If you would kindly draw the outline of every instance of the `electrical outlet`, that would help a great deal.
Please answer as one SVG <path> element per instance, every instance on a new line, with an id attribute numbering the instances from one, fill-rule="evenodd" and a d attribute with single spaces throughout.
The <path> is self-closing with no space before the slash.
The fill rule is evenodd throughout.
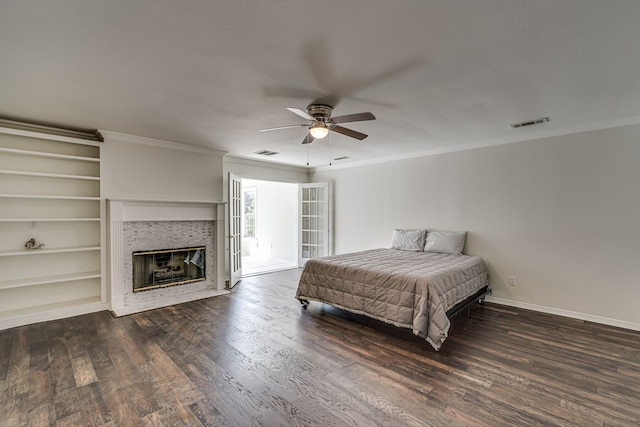
<path id="1" fill-rule="evenodd" d="M 37 228 L 37 222 L 33 221 L 29 221 L 28 223 L 27 221 L 27 228 L 29 229 L 33 229 Z"/>
<path id="2" fill-rule="evenodd" d="M 512 286 L 516 286 L 516 277 L 514 276 L 509 276 L 508 281 L 509 285 Z"/>

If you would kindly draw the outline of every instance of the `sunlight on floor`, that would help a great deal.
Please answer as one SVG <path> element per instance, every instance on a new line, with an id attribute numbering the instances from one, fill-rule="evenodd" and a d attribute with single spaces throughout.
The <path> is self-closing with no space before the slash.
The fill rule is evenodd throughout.
<path id="1" fill-rule="evenodd" d="M 252 256 L 242 256 L 242 276 L 244 277 L 276 271 L 295 268 L 297 267 L 296 262 L 289 260 L 268 257 Z"/>

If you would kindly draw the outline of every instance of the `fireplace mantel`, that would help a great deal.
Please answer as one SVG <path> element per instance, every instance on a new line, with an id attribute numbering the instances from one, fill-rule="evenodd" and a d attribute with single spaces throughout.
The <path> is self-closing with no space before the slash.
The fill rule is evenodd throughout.
<path id="1" fill-rule="evenodd" d="M 108 280 L 111 311 L 118 316 L 227 293 L 225 289 L 225 248 L 224 244 L 225 226 L 224 228 L 225 203 L 217 201 L 194 201 L 131 199 L 108 199 L 108 226 L 109 276 Z M 209 288 L 190 292 L 182 289 L 174 295 L 154 296 L 153 291 L 149 291 L 148 300 L 134 303 L 125 300 L 125 278 L 129 272 L 124 267 L 126 263 L 124 224 L 131 222 L 183 222 L 185 221 L 211 221 L 214 228 L 213 267 L 209 270 L 215 272 Z"/>

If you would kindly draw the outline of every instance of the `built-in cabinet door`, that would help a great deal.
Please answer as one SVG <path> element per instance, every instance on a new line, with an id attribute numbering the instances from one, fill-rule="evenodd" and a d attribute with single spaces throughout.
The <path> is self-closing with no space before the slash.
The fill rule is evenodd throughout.
<path id="1" fill-rule="evenodd" d="M 330 197 L 328 183 L 311 183 L 300 185 L 299 194 L 299 266 L 302 267 L 308 259 L 330 255 L 329 210 L 329 203 Z"/>
<path id="2" fill-rule="evenodd" d="M 242 195 L 241 184 L 241 178 L 229 172 L 228 183 L 228 201 L 229 211 L 228 215 L 229 221 L 228 233 L 229 245 L 229 268 L 230 276 L 229 287 L 232 287 L 239 282 L 242 276 L 242 250 L 241 246 L 242 236 L 241 232 L 242 216 L 242 212 L 241 199 Z"/>

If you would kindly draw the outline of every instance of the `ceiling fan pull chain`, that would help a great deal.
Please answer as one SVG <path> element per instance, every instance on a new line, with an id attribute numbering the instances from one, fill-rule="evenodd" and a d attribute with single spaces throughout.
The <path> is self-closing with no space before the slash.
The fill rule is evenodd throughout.
<path id="1" fill-rule="evenodd" d="M 307 166 L 309 166 L 309 144 L 306 144 L 307 150 Z"/>
<path id="2" fill-rule="evenodd" d="M 330 131 L 329 136 L 329 166 L 332 166 L 332 136 Z"/>

